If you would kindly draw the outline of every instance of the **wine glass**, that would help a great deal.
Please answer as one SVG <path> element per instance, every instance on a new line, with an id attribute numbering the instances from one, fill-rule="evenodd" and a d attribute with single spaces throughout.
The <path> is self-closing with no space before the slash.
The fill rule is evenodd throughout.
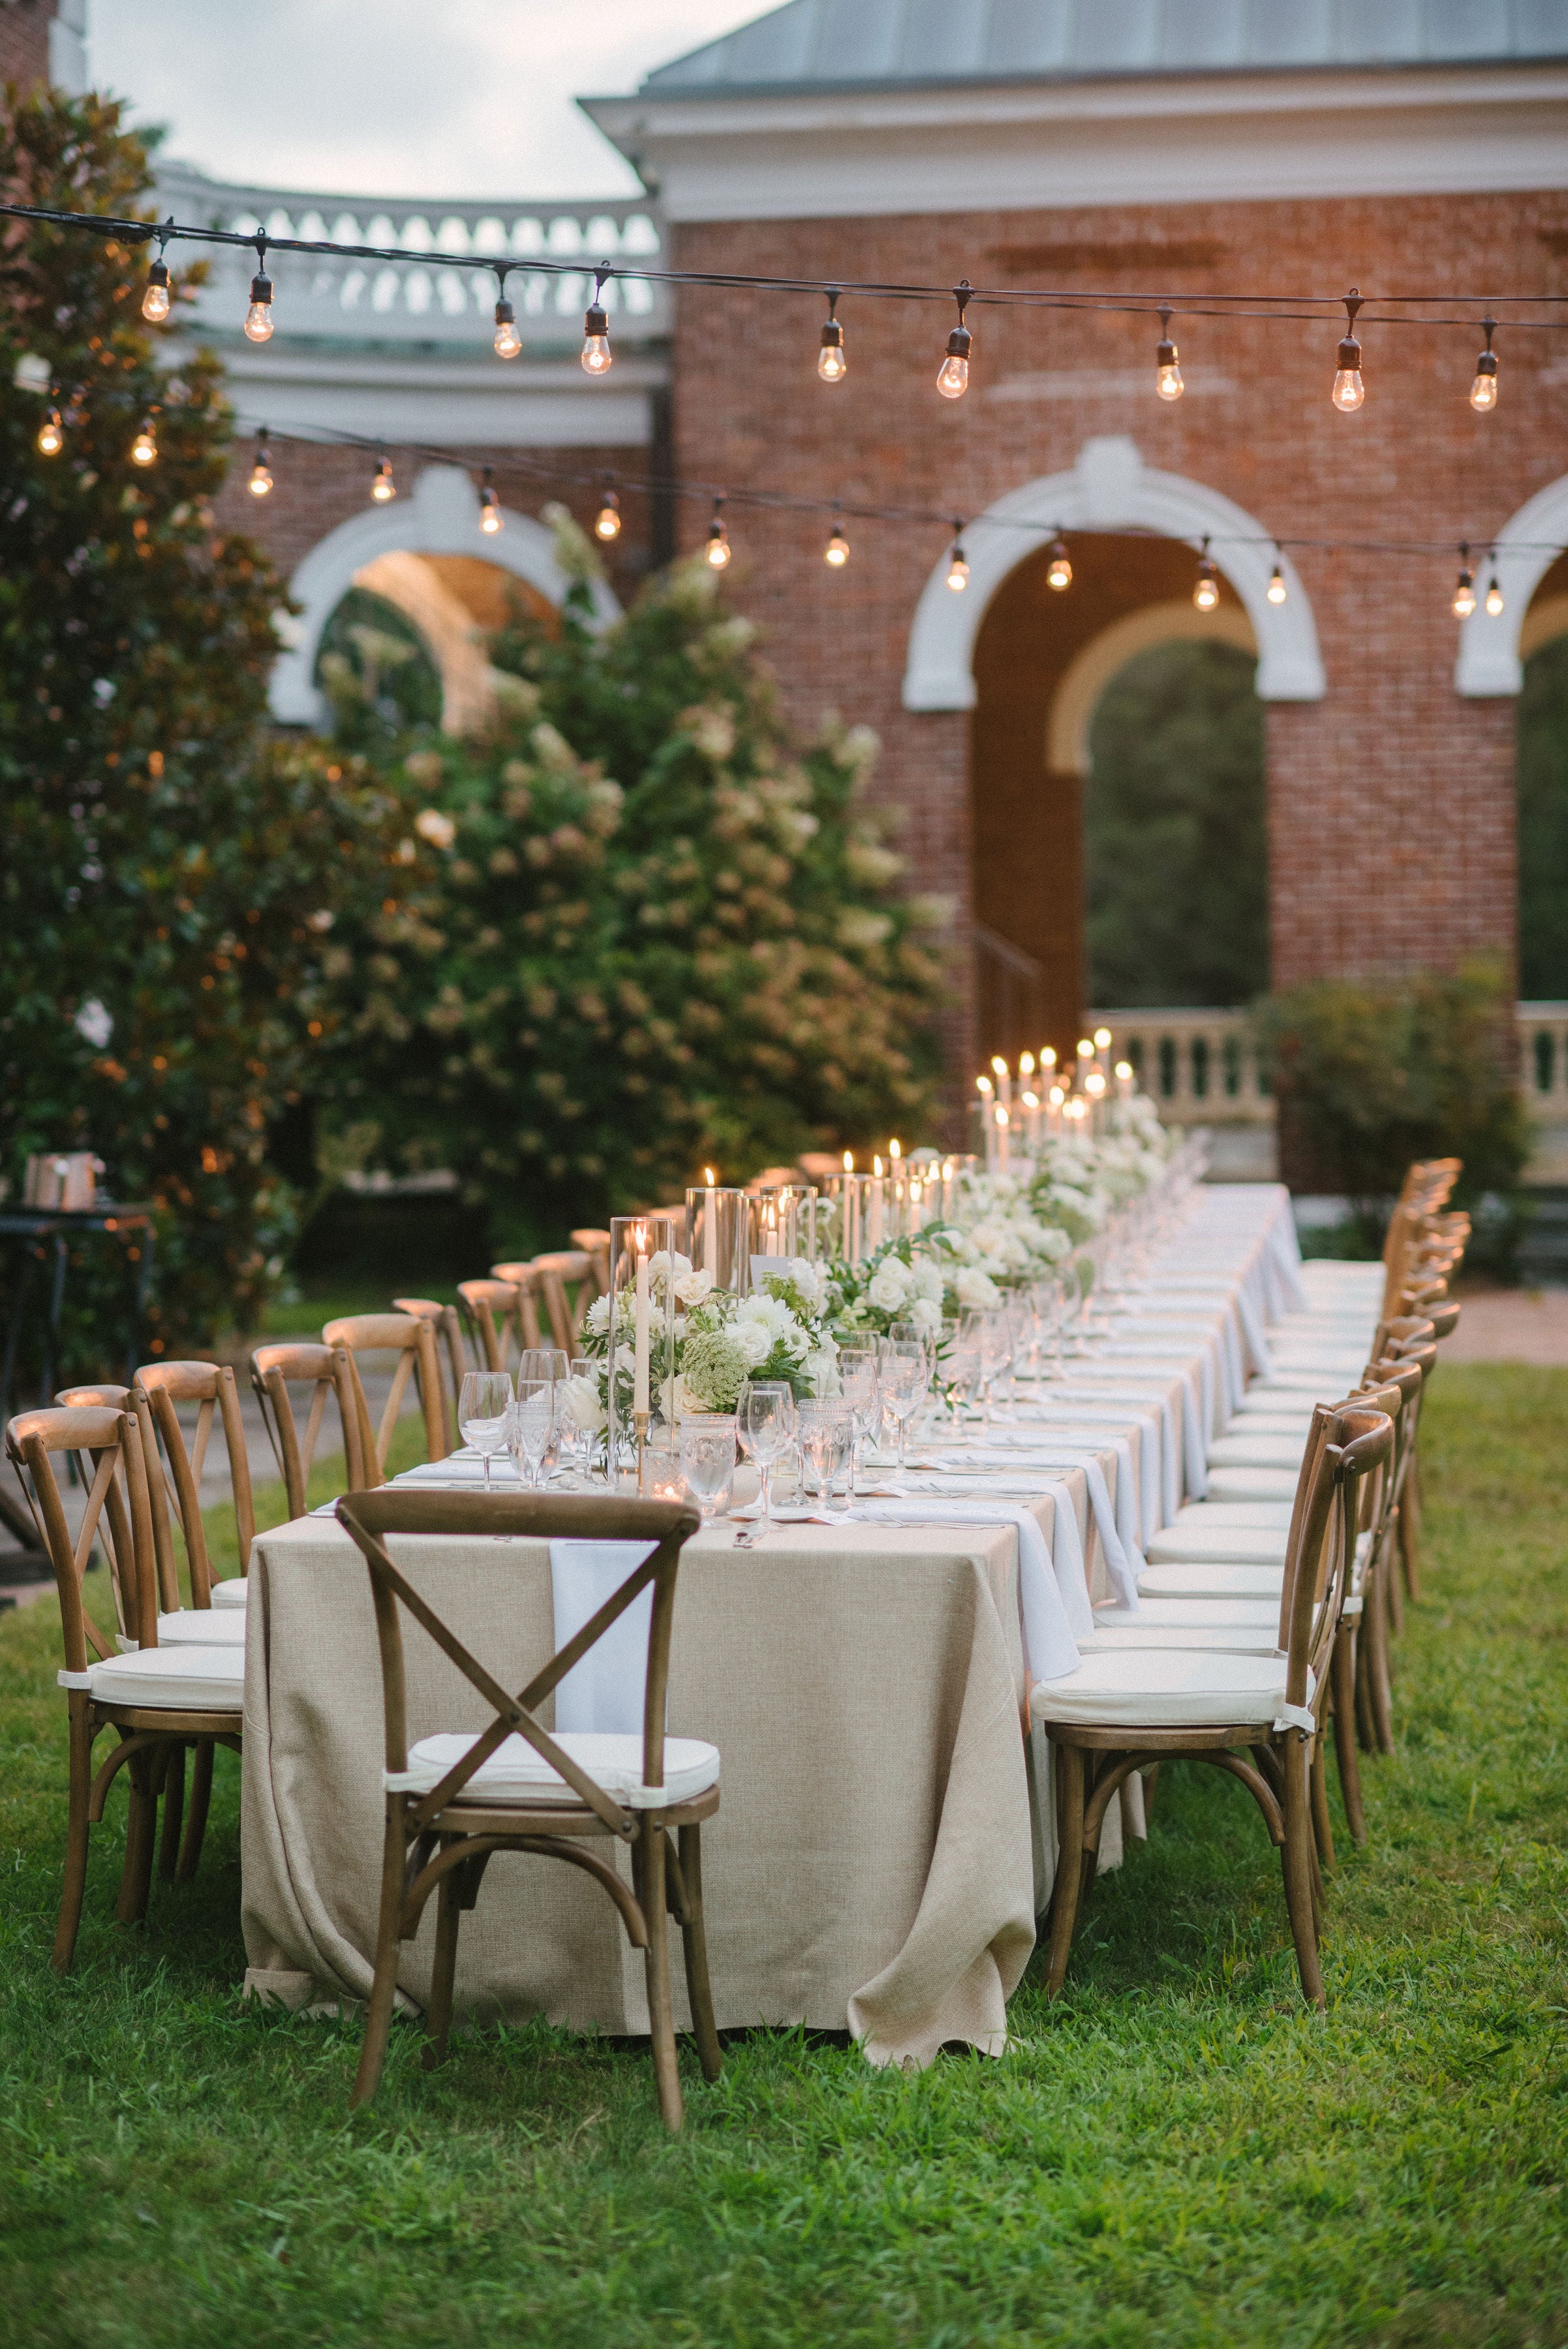
<path id="1" fill-rule="evenodd" d="M 512 1416 L 512 1427 L 520 1475 L 531 1488 L 539 1488 L 540 1470 L 554 1431 L 556 1386 L 553 1380 L 518 1376 Z"/>
<path id="2" fill-rule="evenodd" d="M 929 1363 L 924 1341 L 888 1339 L 883 1341 L 880 1384 L 883 1403 L 895 1418 L 898 1431 L 898 1468 L 901 1475 L 907 1466 L 907 1426 L 925 1398 L 929 1377 Z"/>
<path id="3" fill-rule="evenodd" d="M 728 1504 L 736 1464 L 736 1420 L 734 1413 L 683 1414 L 679 1428 L 680 1467 L 683 1480 L 696 1500 L 704 1522 L 712 1521 Z"/>
<path id="4" fill-rule="evenodd" d="M 845 1515 L 848 1506 L 847 1495 L 844 1510 L 835 1510 L 835 1488 L 836 1480 L 848 1464 L 850 1493 L 853 1489 L 854 1413 L 843 1395 L 805 1402 L 797 1406 L 802 1452 L 815 1475 L 818 1494 L 828 1514 Z"/>
<path id="5" fill-rule="evenodd" d="M 508 1418 L 513 1398 L 512 1376 L 506 1371 L 468 1371 L 463 1377 L 459 1403 L 459 1426 L 465 1444 L 483 1457 L 484 1492 L 492 1491 L 491 1461 L 493 1454 L 506 1448 L 508 1442 Z"/>
<path id="6" fill-rule="evenodd" d="M 773 1466 L 791 1446 L 795 1431 L 795 1406 L 792 1389 L 786 1381 L 750 1381 L 741 1392 L 735 1424 L 741 1444 L 758 1469 L 763 1523 L 771 1518 L 770 1476 Z"/>
<path id="7" fill-rule="evenodd" d="M 519 1379 L 538 1379 L 564 1382 L 568 1375 L 568 1357 L 562 1350 L 551 1348 L 524 1349 L 520 1355 L 516 1373 Z"/>
<path id="8" fill-rule="evenodd" d="M 591 1470 L 595 1432 L 591 1423 L 585 1424 L 578 1420 L 568 1395 L 556 1415 L 560 1451 L 573 1475 L 587 1477 Z M 572 1381 L 584 1381 L 597 1388 L 598 1362 L 589 1358 L 578 1357 L 570 1361 L 570 1374 Z"/>
<path id="9" fill-rule="evenodd" d="M 966 1309 L 961 1315 L 952 1353 L 955 1428 L 959 1422 L 961 1403 L 966 1412 L 974 1409 L 984 1378 L 983 1311 L 978 1309 Z"/>
<path id="10" fill-rule="evenodd" d="M 851 1495 L 854 1491 L 856 1452 L 867 1437 L 880 1414 L 879 1357 L 875 1345 L 841 1347 L 837 1359 L 837 1370 L 841 1392 L 852 1413 Z"/>

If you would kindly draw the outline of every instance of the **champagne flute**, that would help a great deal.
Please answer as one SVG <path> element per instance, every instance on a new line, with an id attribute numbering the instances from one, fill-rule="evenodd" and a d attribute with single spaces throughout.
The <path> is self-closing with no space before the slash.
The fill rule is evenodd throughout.
<path id="1" fill-rule="evenodd" d="M 512 1418 L 520 1476 L 525 1472 L 525 1480 L 531 1488 L 537 1489 L 540 1483 L 540 1469 L 554 1430 L 556 1388 L 553 1380 L 519 1376 Z"/>
<path id="2" fill-rule="evenodd" d="M 741 1392 L 736 1423 L 741 1444 L 756 1465 L 759 1474 L 763 1520 L 765 1525 L 772 1516 L 770 1484 L 772 1468 L 789 1448 L 794 1436 L 795 1409 L 792 1388 L 784 1381 L 750 1381 Z"/>
<path id="3" fill-rule="evenodd" d="M 508 1420 L 513 1400 L 513 1382 L 508 1371 L 468 1371 L 463 1377 L 459 1403 L 459 1426 L 465 1444 L 483 1456 L 485 1493 L 492 1491 L 491 1461 L 493 1454 L 506 1448 L 508 1442 Z"/>

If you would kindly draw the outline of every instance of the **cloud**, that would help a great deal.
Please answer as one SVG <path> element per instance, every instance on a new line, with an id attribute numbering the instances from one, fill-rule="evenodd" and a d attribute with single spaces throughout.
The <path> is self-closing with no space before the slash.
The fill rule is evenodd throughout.
<path id="1" fill-rule="evenodd" d="M 634 192 L 634 175 L 572 102 L 575 97 L 630 88 L 649 69 L 761 12 L 752 0 L 266 0 L 243 10 L 223 0 L 91 0 L 89 67 L 96 86 L 130 98 L 135 121 L 167 126 L 165 152 L 225 181 L 337 193 L 575 198 Z"/>

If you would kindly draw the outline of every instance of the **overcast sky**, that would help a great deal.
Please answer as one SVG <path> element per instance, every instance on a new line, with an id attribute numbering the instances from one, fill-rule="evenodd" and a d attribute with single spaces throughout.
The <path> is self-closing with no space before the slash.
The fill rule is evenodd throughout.
<path id="1" fill-rule="evenodd" d="M 635 177 L 572 102 L 575 96 L 629 91 L 647 70 L 766 11 L 768 0 L 89 0 L 89 67 L 94 85 L 130 98 L 137 121 L 168 126 L 166 152 L 222 178 L 323 192 L 570 197 L 632 192 Z"/>

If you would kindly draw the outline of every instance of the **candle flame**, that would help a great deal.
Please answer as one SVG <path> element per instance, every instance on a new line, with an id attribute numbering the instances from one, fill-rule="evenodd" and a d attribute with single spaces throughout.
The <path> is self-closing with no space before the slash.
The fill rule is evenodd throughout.
<path id="1" fill-rule="evenodd" d="M 1126 1061 L 1120 1061 L 1116 1063 L 1115 1073 L 1119 1080 L 1130 1080 L 1134 1073 L 1131 1064 Z"/>
<path id="2" fill-rule="evenodd" d="M 1022 1100 L 1024 1106 L 1030 1109 L 1039 1108 L 1039 1098 L 1033 1090 L 1023 1092 Z"/>
<path id="3" fill-rule="evenodd" d="M 647 1253 L 647 1225 L 639 1222 L 634 1226 L 633 1238 L 635 1250 L 639 1256 Z"/>
<path id="4" fill-rule="evenodd" d="M 1040 1056 L 1040 1064 L 1043 1069 L 1055 1068 L 1057 1057 L 1054 1048 L 1051 1046 L 1044 1046 Z"/>
<path id="5" fill-rule="evenodd" d="M 705 1182 L 708 1188 L 715 1187 L 716 1180 L 715 1171 L 709 1166 L 704 1168 Z"/>
<path id="6" fill-rule="evenodd" d="M 873 1155 L 873 1171 L 874 1176 L 879 1178 L 883 1174 L 883 1164 L 880 1155 Z"/>
<path id="7" fill-rule="evenodd" d="M 1033 1054 L 1024 1050 L 1020 1056 L 1018 1067 L 1020 1077 L 1031 1076 L 1034 1071 L 1035 1063 Z"/>
<path id="8" fill-rule="evenodd" d="M 980 1075 L 976 1081 L 977 1090 L 982 1097 L 988 1096 L 994 1091 L 991 1079 L 984 1075 Z"/>
<path id="9" fill-rule="evenodd" d="M 846 1174 L 854 1172 L 854 1154 L 846 1149 L 843 1154 L 843 1164 L 844 1171 Z"/>
<path id="10" fill-rule="evenodd" d="M 902 1157 L 901 1145 L 898 1140 L 895 1138 L 889 1142 L 889 1154 L 892 1160 L 898 1161 Z"/>
<path id="11" fill-rule="evenodd" d="M 999 1128 L 1006 1128 L 1010 1123 L 1009 1110 L 1002 1104 L 998 1104 L 995 1113 L 996 1123 Z"/>
<path id="12" fill-rule="evenodd" d="M 1052 1105 L 1060 1109 L 1064 1101 L 1065 1095 L 1063 1087 L 1054 1084 L 1051 1089 L 1049 1098 Z"/>
<path id="13" fill-rule="evenodd" d="M 1108 1049 L 1112 1041 L 1112 1032 L 1106 1028 L 1101 1027 L 1095 1031 L 1093 1040 L 1097 1049 Z"/>
<path id="14" fill-rule="evenodd" d="M 1005 1077 L 1008 1073 L 1008 1063 L 1001 1055 L 992 1055 L 991 1061 L 992 1070 L 998 1077 Z"/>
<path id="15" fill-rule="evenodd" d="M 1078 1059 L 1088 1059 L 1093 1057 L 1095 1048 L 1093 1042 L 1087 1039 L 1080 1039 L 1075 1049 Z"/>

